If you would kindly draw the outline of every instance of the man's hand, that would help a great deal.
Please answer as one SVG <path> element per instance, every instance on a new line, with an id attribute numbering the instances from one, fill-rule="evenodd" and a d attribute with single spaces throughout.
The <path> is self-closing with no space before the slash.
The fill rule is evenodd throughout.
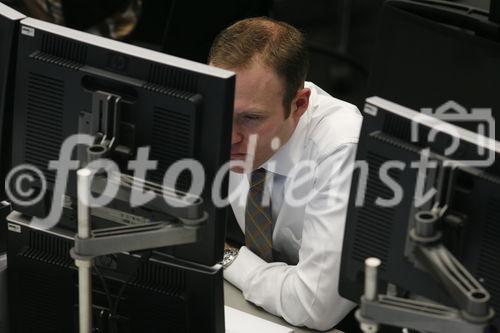
<path id="1" fill-rule="evenodd" d="M 236 247 L 226 242 L 225 241 L 224 250 L 234 249 L 238 249 L 238 247 Z"/>

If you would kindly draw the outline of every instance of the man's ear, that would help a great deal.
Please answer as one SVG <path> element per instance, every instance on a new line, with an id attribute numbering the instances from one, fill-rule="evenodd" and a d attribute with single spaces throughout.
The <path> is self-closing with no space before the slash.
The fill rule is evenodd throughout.
<path id="1" fill-rule="evenodd" d="M 311 94 L 311 90 L 308 88 L 302 88 L 297 91 L 297 93 L 292 103 L 292 110 L 291 117 L 293 117 L 294 121 L 298 123 L 301 117 L 307 109 L 309 105 L 309 99 Z"/>

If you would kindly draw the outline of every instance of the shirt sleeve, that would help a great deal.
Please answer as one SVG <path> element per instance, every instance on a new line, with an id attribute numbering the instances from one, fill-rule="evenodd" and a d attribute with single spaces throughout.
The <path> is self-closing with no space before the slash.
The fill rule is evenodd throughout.
<path id="1" fill-rule="evenodd" d="M 317 165 L 314 178 L 314 195 L 305 208 L 304 224 L 298 264 L 293 266 L 282 263 L 267 263 L 247 248 L 242 246 L 236 259 L 224 272 L 224 277 L 242 291 L 244 298 L 271 313 L 282 317 L 289 323 L 296 326 L 306 326 L 313 329 L 326 330 L 332 328 L 354 308 L 355 304 L 339 295 L 338 290 L 342 245 L 353 169 L 355 159 L 356 143 L 343 145 Z"/>

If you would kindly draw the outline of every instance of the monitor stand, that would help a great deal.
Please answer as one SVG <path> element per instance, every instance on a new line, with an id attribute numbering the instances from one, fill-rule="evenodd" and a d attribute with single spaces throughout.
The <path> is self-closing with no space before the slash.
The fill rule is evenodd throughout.
<path id="1" fill-rule="evenodd" d="M 424 267 L 439 284 L 443 287 L 458 306 L 458 308 L 449 307 L 434 303 L 426 302 L 386 295 L 378 295 L 377 290 L 377 270 L 382 262 L 376 258 L 368 258 L 365 262 L 365 289 L 364 294 L 361 298 L 360 307 L 356 315 L 363 333 L 377 333 L 379 324 L 401 327 L 429 332 L 444 333 L 484 333 L 494 316 L 494 310 L 489 306 L 490 294 L 445 247 L 441 241 L 441 234 L 437 229 L 438 216 L 430 211 L 420 211 L 415 216 L 415 227 L 409 232 L 414 251 L 414 264 Z"/>
<path id="2" fill-rule="evenodd" d="M 91 187 L 92 171 L 86 167 L 77 171 L 78 213 L 78 232 L 75 238 L 75 246 L 71 250 L 71 255 L 78 269 L 79 303 L 79 333 L 93 333 L 92 312 L 92 268 L 95 257 L 116 253 L 142 250 L 160 247 L 185 244 L 197 242 L 200 238 L 201 226 L 206 223 L 208 215 L 205 211 L 200 217 L 188 220 L 184 218 L 178 223 L 166 222 L 151 223 L 143 225 L 122 226 L 91 231 L 89 199 Z M 193 208 L 188 206 L 183 209 L 188 211 Z"/>

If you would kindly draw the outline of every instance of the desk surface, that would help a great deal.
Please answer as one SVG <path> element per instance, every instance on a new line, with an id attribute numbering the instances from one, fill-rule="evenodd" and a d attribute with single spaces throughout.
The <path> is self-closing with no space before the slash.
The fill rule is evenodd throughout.
<path id="1" fill-rule="evenodd" d="M 260 308 L 246 301 L 243 297 L 241 291 L 226 281 L 224 281 L 224 291 L 225 305 L 226 305 L 239 310 L 261 318 L 281 325 L 289 327 L 293 327 L 295 333 L 301 333 L 316 332 L 311 330 L 303 328 L 297 328 L 290 325 L 283 320 L 283 319 L 268 313 Z M 332 329 L 326 333 L 343 333 L 338 330 Z"/>

